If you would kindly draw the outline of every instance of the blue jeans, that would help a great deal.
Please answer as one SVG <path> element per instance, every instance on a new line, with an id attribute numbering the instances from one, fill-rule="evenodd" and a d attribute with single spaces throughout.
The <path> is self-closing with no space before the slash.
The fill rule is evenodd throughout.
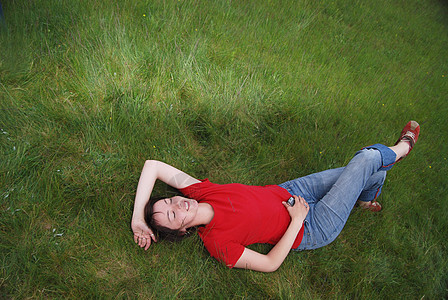
<path id="1" fill-rule="evenodd" d="M 292 195 L 302 196 L 309 205 L 310 209 L 304 223 L 304 236 L 302 242 L 295 250 L 308 250 L 320 248 L 334 241 L 344 226 L 357 200 L 366 201 L 374 200 L 379 195 L 386 176 L 386 171 L 393 167 L 396 157 L 395 152 L 382 144 L 376 144 L 358 151 L 346 167 L 328 170 L 299 178 L 280 184 L 284 188 Z"/>

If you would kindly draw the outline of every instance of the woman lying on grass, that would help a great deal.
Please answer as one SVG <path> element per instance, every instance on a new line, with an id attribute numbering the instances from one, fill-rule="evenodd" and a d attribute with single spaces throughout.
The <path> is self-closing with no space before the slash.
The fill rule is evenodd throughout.
<path id="1" fill-rule="evenodd" d="M 420 129 L 419 124 L 411 120 L 403 129 L 397 142 L 391 148 L 378 143 L 358 151 L 346 167 L 328 170 L 289 181 L 279 185 L 253 186 L 238 184 L 213 184 L 208 179 L 199 180 L 167 164 L 157 161 L 146 161 L 141 174 L 137 189 L 131 226 L 134 233 L 134 241 L 146 250 L 156 238 L 150 227 L 162 238 L 178 239 L 183 237 L 193 228 L 198 228 L 199 235 L 210 254 L 231 268 L 235 267 L 267 272 L 275 271 L 282 263 L 290 250 L 309 250 L 325 246 L 336 239 L 346 222 L 357 200 L 361 207 L 374 211 L 381 211 L 381 206 L 375 200 L 380 193 L 388 170 L 398 161 L 407 156 L 417 141 Z M 178 196 L 148 201 L 157 179 L 179 190 L 185 197 Z M 255 243 L 268 243 L 276 245 L 265 255 L 244 247 Z M 287 202 L 292 196 L 296 205 Z"/>

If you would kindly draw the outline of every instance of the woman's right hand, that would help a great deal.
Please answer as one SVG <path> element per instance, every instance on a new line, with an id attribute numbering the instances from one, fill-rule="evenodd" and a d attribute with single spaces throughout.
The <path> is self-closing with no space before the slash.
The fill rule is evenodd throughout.
<path id="1" fill-rule="evenodd" d="M 156 238 L 153 232 L 147 225 L 145 221 L 140 219 L 132 219 L 131 226 L 132 230 L 134 234 L 134 241 L 141 247 L 146 249 L 144 250 L 148 250 L 151 244 L 151 239 L 155 242 L 157 242 Z"/>
<path id="2" fill-rule="evenodd" d="M 304 221 L 309 211 L 309 206 L 308 204 L 303 197 L 299 196 L 293 195 L 295 202 L 294 206 L 291 206 L 285 202 L 282 202 L 285 207 L 290 215 L 292 221 L 293 220 L 297 219 L 302 222 Z"/>

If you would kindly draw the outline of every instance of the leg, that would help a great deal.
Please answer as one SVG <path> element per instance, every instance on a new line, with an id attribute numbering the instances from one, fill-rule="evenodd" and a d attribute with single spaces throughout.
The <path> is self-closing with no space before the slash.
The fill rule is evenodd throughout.
<path id="1" fill-rule="evenodd" d="M 389 148 L 397 154 L 396 163 L 406 156 L 407 156 L 414 146 L 418 139 L 420 128 L 419 124 L 415 121 L 409 121 L 403 129 L 395 145 Z M 381 190 L 382 182 L 381 185 L 375 192 L 376 187 L 368 194 L 361 194 L 360 198 L 358 202 L 361 208 L 367 209 L 376 212 L 380 211 L 382 208 L 380 204 L 374 200 L 378 197 Z"/>
<path id="2" fill-rule="evenodd" d="M 386 146 L 377 144 L 359 151 L 344 169 L 334 184 L 325 196 L 319 201 L 314 204 L 310 204 L 310 210 L 305 221 L 305 235 L 303 240 L 297 250 L 315 249 L 326 245 L 332 242 L 339 234 L 345 224 L 352 209 L 357 200 L 363 192 L 369 182 L 382 177 L 375 174 L 381 170 L 383 178 L 385 174 L 382 170 L 387 170 L 391 168 L 396 160 L 396 156 L 394 152 Z M 363 195 L 365 196 L 371 191 L 368 188 Z"/>
<path id="3" fill-rule="evenodd" d="M 358 199 L 358 202 L 368 203 L 377 199 L 381 192 L 386 176 L 387 172 L 385 171 L 378 171 L 371 176 L 365 186 Z"/>
<path id="4" fill-rule="evenodd" d="M 345 224 L 352 208 L 359 197 L 365 200 L 372 196 L 372 186 L 368 186 L 369 180 L 374 181 L 382 176 L 386 174 L 380 175 L 376 173 L 389 170 L 398 161 L 407 156 L 414 146 L 418 138 L 420 129 L 418 123 L 414 121 L 410 121 L 402 131 L 400 137 L 393 147 L 390 148 L 380 144 L 376 144 L 357 152 L 354 157 L 345 168 L 327 194 L 321 200 L 309 205 L 310 209 L 304 223 L 305 234 L 302 242 L 296 250 L 300 250 L 315 249 L 326 245 L 330 243 L 338 236 Z M 382 184 L 377 183 L 379 186 L 377 192 L 380 192 Z"/>
<path id="5" fill-rule="evenodd" d="M 381 211 L 382 207 L 380 203 L 376 201 L 381 192 L 382 186 L 383 186 L 386 174 L 385 175 L 386 171 L 379 171 L 372 176 L 360 196 L 357 202 L 361 208 L 369 210 L 375 212 Z"/>
<path id="6" fill-rule="evenodd" d="M 341 168 L 331 169 L 309 175 L 288 181 L 284 183 L 280 184 L 280 186 L 288 190 L 293 195 L 299 195 L 305 198 L 306 201 L 310 204 L 316 203 L 322 199 L 330 190 L 346 167 L 339 167 Z M 358 200 L 365 202 L 369 202 L 376 199 L 380 195 L 382 186 L 384 183 L 387 171 L 379 171 L 371 176 L 367 182 Z"/>

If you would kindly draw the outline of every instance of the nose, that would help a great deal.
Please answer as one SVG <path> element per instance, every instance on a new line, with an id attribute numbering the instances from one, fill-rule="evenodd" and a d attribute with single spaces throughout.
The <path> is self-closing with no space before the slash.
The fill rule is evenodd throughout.
<path id="1" fill-rule="evenodd" d="M 176 200 L 173 199 L 173 206 L 175 209 L 182 209 L 182 201 L 178 199 L 174 199 Z"/>

